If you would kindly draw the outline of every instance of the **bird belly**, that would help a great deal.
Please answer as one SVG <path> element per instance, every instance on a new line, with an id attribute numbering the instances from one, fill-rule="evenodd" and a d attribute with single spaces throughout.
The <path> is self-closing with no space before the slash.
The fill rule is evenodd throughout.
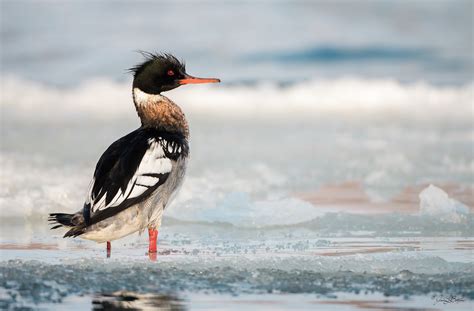
<path id="1" fill-rule="evenodd" d="M 115 215 L 89 227 L 85 233 L 79 236 L 82 238 L 95 241 L 100 243 L 108 241 L 112 241 L 126 236 L 136 232 L 147 226 L 146 225 L 146 217 L 140 207 L 140 204 L 137 204 Z"/>
<path id="2" fill-rule="evenodd" d="M 82 238 L 95 241 L 99 243 L 116 240 L 139 231 L 141 232 L 148 227 L 153 227 L 157 229 L 160 227 L 164 209 L 171 201 L 175 197 L 177 192 L 182 184 L 186 169 L 187 159 L 181 158 L 175 163 L 171 174 L 163 185 L 161 186 L 144 201 L 132 206 L 121 212 L 115 215 L 89 227 L 85 233 L 79 236 Z"/>

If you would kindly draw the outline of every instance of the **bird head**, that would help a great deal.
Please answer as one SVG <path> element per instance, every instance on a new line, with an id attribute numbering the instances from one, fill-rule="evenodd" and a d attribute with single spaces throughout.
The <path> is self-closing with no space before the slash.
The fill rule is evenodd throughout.
<path id="1" fill-rule="evenodd" d="M 134 75 L 133 88 L 138 88 L 142 91 L 149 94 L 159 94 L 162 92 L 171 90 L 185 84 L 214 83 L 220 82 L 220 79 L 210 78 L 199 78 L 188 75 L 186 72 L 184 63 L 179 61 L 177 58 L 170 54 L 155 54 L 143 52 L 142 54 L 146 57 L 145 61 L 130 69 L 130 70 Z"/>

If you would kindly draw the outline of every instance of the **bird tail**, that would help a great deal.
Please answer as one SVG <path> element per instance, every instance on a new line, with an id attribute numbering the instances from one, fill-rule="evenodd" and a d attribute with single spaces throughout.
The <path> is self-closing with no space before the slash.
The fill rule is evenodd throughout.
<path id="1" fill-rule="evenodd" d="M 49 216 L 48 220 L 53 227 L 51 227 L 51 229 L 55 229 L 59 228 L 63 226 L 68 227 L 72 227 L 76 225 L 73 222 L 73 218 L 76 214 L 56 213 L 50 213 Z"/>
<path id="2" fill-rule="evenodd" d="M 84 223 L 82 215 L 78 214 L 79 213 L 74 214 L 58 213 L 50 213 L 48 220 L 52 226 L 50 230 L 55 229 L 62 227 L 67 227 L 71 229 L 65 233 L 64 237 L 76 237 L 84 233 L 86 226 Z"/>

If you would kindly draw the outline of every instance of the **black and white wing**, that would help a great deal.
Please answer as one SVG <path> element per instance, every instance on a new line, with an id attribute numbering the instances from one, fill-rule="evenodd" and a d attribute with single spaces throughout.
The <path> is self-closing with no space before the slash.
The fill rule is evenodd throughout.
<path id="1" fill-rule="evenodd" d="M 186 139 L 182 136 L 176 134 L 172 135 L 148 128 L 140 128 L 113 143 L 104 153 L 97 164 L 84 207 L 84 218 L 86 226 L 93 224 L 115 215 L 121 211 L 144 200 L 165 182 L 173 169 L 173 163 L 181 156 L 187 155 L 188 149 Z"/>

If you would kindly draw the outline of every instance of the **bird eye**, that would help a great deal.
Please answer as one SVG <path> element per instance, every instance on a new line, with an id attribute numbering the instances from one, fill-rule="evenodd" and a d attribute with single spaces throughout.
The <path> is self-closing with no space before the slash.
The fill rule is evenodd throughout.
<path id="1" fill-rule="evenodd" d="M 168 70 L 167 74 L 169 75 L 167 76 L 173 76 L 175 74 L 173 70 Z"/>

